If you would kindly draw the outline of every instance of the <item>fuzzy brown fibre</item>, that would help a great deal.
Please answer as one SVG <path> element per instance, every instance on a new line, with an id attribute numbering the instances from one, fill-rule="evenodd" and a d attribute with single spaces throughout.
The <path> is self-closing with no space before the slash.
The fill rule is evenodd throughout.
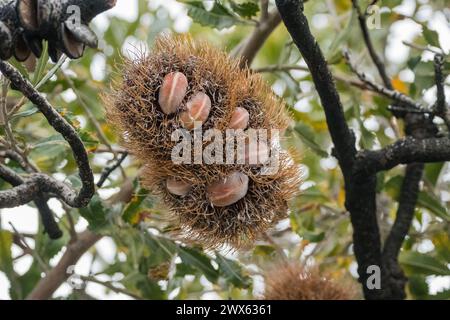
<path id="1" fill-rule="evenodd" d="M 349 300 L 356 299 L 357 294 L 354 287 L 345 281 L 337 281 L 323 274 L 321 274 L 317 267 L 305 267 L 297 263 L 286 263 L 275 268 L 266 274 L 265 281 L 266 287 L 264 297 L 265 300 Z"/>
<path id="2" fill-rule="evenodd" d="M 298 166 L 291 160 L 287 153 L 281 153 L 280 168 L 276 174 L 264 176 L 260 174 L 261 166 L 213 164 L 174 164 L 171 160 L 171 151 L 177 143 L 170 140 L 174 131 L 182 128 L 179 118 L 182 111 L 186 109 L 186 104 L 196 92 L 205 92 L 211 100 L 211 109 L 208 119 L 202 124 L 203 131 L 213 128 L 225 131 L 237 106 L 244 108 L 250 113 L 249 128 L 258 129 L 275 129 L 284 130 L 288 123 L 284 105 L 276 99 L 270 89 L 260 76 L 239 68 L 237 61 L 233 61 L 223 52 L 203 42 L 196 42 L 187 36 L 173 37 L 164 36 L 158 39 L 150 55 L 143 54 L 132 60 L 127 60 L 122 64 L 123 78 L 121 82 L 114 85 L 113 93 L 105 98 L 106 102 L 108 119 L 122 134 L 125 147 L 141 161 L 144 167 L 142 177 L 144 185 L 160 196 L 171 215 L 171 219 L 178 227 L 179 235 L 186 239 L 201 243 L 205 247 L 213 248 L 225 244 L 238 247 L 251 243 L 263 232 L 277 221 L 285 217 L 287 212 L 287 201 L 298 191 L 300 182 Z M 249 190 L 246 196 L 234 204 L 226 207 L 213 207 L 207 199 L 206 185 L 234 171 L 241 171 L 250 177 Z M 171 72 L 182 72 L 188 80 L 187 93 L 180 108 L 175 114 L 165 115 L 158 104 L 158 96 L 164 77 Z M 170 177 L 189 182 L 193 187 L 186 196 L 177 196 L 168 192 L 164 182 Z"/>

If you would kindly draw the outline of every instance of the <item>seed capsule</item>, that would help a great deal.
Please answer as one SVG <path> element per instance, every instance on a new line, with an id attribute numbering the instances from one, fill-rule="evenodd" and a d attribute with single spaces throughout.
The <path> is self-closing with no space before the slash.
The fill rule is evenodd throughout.
<path id="1" fill-rule="evenodd" d="M 166 180 L 166 186 L 168 191 L 172 194 L 180 196 L 184 196 L 189 193 L 190 189 L 191 191 L 192 186 L 188 183 L 179 179 L 171 177 Z"/>
<path id="2" fill-rule="evenodd" d="M 268 145 L 265 141 L 257 141 L 253 143 L 251 143 L 247 141 L 245 147 L 245 164 L 250 165 L 258 165 L 265 164 L 269 159 L 269 150 L 270 152 Z"/>
<path id="3" fill-rule="evenodd" d="M 217 181 L 211 184 L 207 188 L 207 194 L 210 201 L 213 205 L 219 207 L 223 207 L 231 205 L 237 202 L 246 196 L 248 190 L 248 186 L 249 180 L 248 176 L 240 172 L 236 171 L 225 178 Z"/>
<path id="4" fill-rule="evenodd" d="M 211 107 L 211 101 L 209 97 L 204 92 L 199 92 L 192 97 L 189 101 L 186 106 L 187 110 L 183 112 L 180 116 L 180 120 L 184 128 L 190 130 L 194 129 L 195 122 L 200 122 L 203 124 L 208 118 L 210 113 Z"/>
<path id="5" fill-rule="evenodd" d="M 181 104 L 186 94 L 188 83 L 186 76 L 180 72 L 173 72 L 166 75 L 164 79 L 161 87 L 159 93 L 159 98 L 158 102 L 163 112 L 167 115 L 175 113 Z"/>
<path id="6" fill-rule="evenodd" d="M 249 114 L 247 110 L 241 107 L 237 107 L 235 111 L 233 113 L 228 127 L 231 129 L 236 129 L 234 130 L 241 129 L 245 129 L 248 127 L 249 121 Z"/>

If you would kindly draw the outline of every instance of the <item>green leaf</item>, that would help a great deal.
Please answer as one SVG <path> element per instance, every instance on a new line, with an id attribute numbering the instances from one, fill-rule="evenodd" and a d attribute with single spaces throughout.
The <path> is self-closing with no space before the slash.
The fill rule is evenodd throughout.
<path id="1" fill-rule="evenodd" d="M 423 254 L 413 251 L 405 251 L 400 253 L 399 261 L 404 267 L 409 269 L 414 273 L 426 275 L 450 275 L 450 271 L 446 264 L 431 256 Z"/>
<path id="2" fill-rule="evenodd" d="M 321 147 L 316 141 L 315 138 L 316 134 L 314 132 L 310 127 L 306 125 L 301 123 L 297 123 L 295 126 L 295 130 L 298 134 L 303 142 L 313 151 L 319 156 L 324 158 L 328 157 L 328 153 L 324 150 Z"/>
<path id="3" fill-rule="evenodd" d="M 240 22 L 237 18 L 230 13 L 224 6 L 217 2 L 214 3 L 214 7 L 211 11 L 207 11 L 204 7 L 202 1 L 179 1 L 185 3 L 188 9 L 188 15 L 196 22 L 204 26 L 208 26 L 220 29 L 228 28 Z"/>
<path id="4" fill-rule="evenodd" d="M 233 1 L 230 1 L 230 5 L 233 11 L 235 12 L 242 17 L 246 18 L 250 18 L 256 15 L 259 11 L 259 6 L 254 2 L 248 2 L 240 3 L 240 4 Z"/>
<path id="5" fill-rule="evenodd" d="M 418 205 L 428 210 L 437 216 L 447 221 L 450 221 L 450 215 L 448 211 L 441 203 L 437 198 L 430 194 L 423 191 L 419 193 L 418 201 Z"/>
<path id="6" fill-rule="evenodd" d="M 49 59 L 48 50 L 48 45 L 45 41 L 42 55 L 38 61 L 38 63 L 35 70 L 32 83 L 35 87 L 42 79 L 47 65 Z"/>
<path id="7" fill-rule="evenodd" d="M 183 262 L 183 263 L 190 264 L 204 274 L 207 279 L 212 282 L 216 282 L 219 276 L 219 272 L 213 268 L 209 257 L 202 253 L 197 250 L 185 247 L 179 247 L 178 253 Z"/>
<path id="8" fill-rule="evenodd" d="M 427 282 L 426 281 L 426 277 L 422 275 L 410 275 L 408 278 L 408 284 L 409 290 L 416 300 L 417 299 L 425 299 L 428 295 L 429 291 L 429 287 Z"/>
<path id="9" fill-rule="evenodd" d="M 39 110 L 39 109 L 35 107 L 32 107 L 27 110 L 17 113 L 16 113 L 10 118 L 13 119 L 25 117 L 27 117 L 35 114 L 40 111 Z"/>
<path id="10" fill-rule="evenodd" d="M 302 230 L 299 234 L 301 237 L 311 242 L 316 243 L 322 241 L 325 237 L 325 232 L 313 232 L 306 230 Z"/>
<path id="11" fill-rule="evenodd" d="M 11 232 L 3 230 L 1 230 L 0 233 L 0 270 L 1 270 L 8 274 L 9 273 L 13 272 L 13 265 L 11 253 L 11 248 L 13 241 L 13 236 Z"/>
<path id="12" fill-rule="evenodd" d="M 250 285 L 250 278 L 242 274 L 242 267 L 236 262 L 232 260 L 228 259 L 224 257 L 218 253 L 216 253 L 216 261 L 219 266 L 219 270 L 228 282 L 230 282 L 235 286 L 239 288 L 248 288 Z"/>
<path id="13" fill-rule="evenodd" d="M 424 25 L 423 24 L 424 29 L 423 30 L 423 34 L 426 41 L 431 45 L 439 48 L 440 46 L 439 40 L 439 36 L 437 32 L 433 30 L 431 30 L 427 27 Z"/>
<path id="14" fill-rule="evenodd" d="M 138 189 L 137 193 L 128 204 L 125 209 L 123 213 L 123 220 L 132 225 L 137 225 L 139 222 L 139 217 L 141 206 L 149 192 L 148 190 L 141 188 L 142 189 Z"/>
<path id="15" fill-rule="evenodd" d="M 89 228 L 94 231 L 97 231 L 108 225 L 109 221 L 108 220 L 108 214 L 99 196 L 95 195 L 87 207 L 79 209 L 80 215 L 87 220 L 89 224 Z"/>

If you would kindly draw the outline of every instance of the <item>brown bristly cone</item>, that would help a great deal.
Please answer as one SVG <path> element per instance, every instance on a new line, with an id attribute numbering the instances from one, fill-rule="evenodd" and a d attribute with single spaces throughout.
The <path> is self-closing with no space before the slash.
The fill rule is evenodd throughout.
<path id="1" fill-rule="evenodd" d="M 333 279 L 328 275 L 320 272 L 317 266 L 304 266 L 299 263 L 287 262 L 281 265 L 277 265 L 267 272 L 265 279 L 265 287 L 264 300 L 356 300 L 358 295 L 354 285 L 348 279 Z"/>
<path id="2" fill-rule="evenodd" d="M 116 127 L 123 137 L 125 147 L 143 163 L 142 183 L 154 193 L 160 196 L 164 205 L 169 209 L 170 219 L 178 228 L 181 238 L 197 242 L 207 248 L 215 248 L 225 244 L 238 248 L 251 243 L 276 222 L 286 217 L 288 208 L 287 203 L 299 190 L 300 180 L 299 168 L 286 151 L 281 153 L 279 171 L 270 175 L 261 175 L 262 165 L 234 164 L 174 164 L 171 159 L 172 150 L 178 142 L 171 142 L 172 132 L 183 127 L 182 115 L 188 108 L 188 102 L 200 93 L 206 94 L 211 102 L 208 117 L 202 124 L 203 132 L 215 128 L 224 133 L 229 127 L 236 110 L 245 109 L 249 113 L 248 128 L 257 129 L 277 129 L 282 131 L 287 127 L 289 119 L 286 114 L 284 104 L 277 99 L 260 75 L 239 68 L 238 62 L 230 59 L 227 54 L 203 42 L 197 42 L 186 36 L 163 36 L 158 38 L 150 55 L 141 54 L 132 60 L 125 60 L 121 66 L 123 77 L 121 82 L 115 84 L 112 94 L 105 96 L 108 121 Z M 239 172 L 249 177 L 248 190 L 244 198 L 226 207 L 219 207 L 212 205 L 207 192 L 207 187 L 228 176 L 234 172 Z M 187 77 L 188 84 L 184 98 L 174 113 L 165 114 L 159 104 L 161 88 L 167 75 L 175 72 L 181 72 Z M 185 196 L 177 195 L 167 189 L 167 179 L 179 179 L 192 186 Z M 169 96 L 169 101 L 175 101 Z"/>

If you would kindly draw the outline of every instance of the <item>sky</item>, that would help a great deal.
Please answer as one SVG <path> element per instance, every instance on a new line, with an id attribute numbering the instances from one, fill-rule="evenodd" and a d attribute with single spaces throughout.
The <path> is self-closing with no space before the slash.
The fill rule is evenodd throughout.
<path id="1" fill-rule="evenodd" d="M 411 49 L 403 45 L 402 41 L 411 41 L 421 31 L 418 25 L 410 21 L 405 20 L 394 23 L 391 27 L 391 33 L 385 54 L 388 61 L 394 64 L 402 63 L 406 60 Z M 1 225 L 3 229 L 12 230 L 11 224 L 22 233 L 36 233 L 38 224 L 38 216 L 36 210 L 28 206 L 23 206 L 18 208 L 0 210 Z M 98 30 L 105 30 L 109 24 L 109 18 L 116 16 L 131 22 L 137 18 L 137 0 L 118 0 L 115 8 L 95 18 L 93 22 Z M 433 13 L 430 7 L 424 6 L 418 17 L 420 21 L 428 21 L 430 28 L 438 31 L 441 43 L 446 53 L 450 52 L 450 28 L 443 13 L 437 12 Z M 154 8 L 161 6 L 167 8 L 170 15 L 175 21 L 174 27 L 177 32 L 187 32 L 193 22 L 188 16 L 185 8 L 174 0 L 152 0 L 149 5 Z M 116 250 L 114 242 L 106 236 L 96 244 L 96 248 L 105 262 L 113 262 Z M 86 289 L 87 293 L 99 299 L 129 299 L 127 295 L 112 293 L 106 294 L 104 289 L 101 285 L 89 283 Z M 430 289 L 432 293 L 436 292 L 445 288 L 450 288 L 450 277 L 429 278 Z M 86 253 L 77 264 L 75 270 L 77 274 L 87 275 L 92 262 L 92 254 Z M 91 68 L 92 78 L 102 80 L 105 65 L 100 54 L 94 58 L 93 68 Z M 26 256 L 16 261 L 14 268 L 20 274 L 26 273 L 33 259 Z M 5 275 L 0 271 L 0 299 L 9 299 L 9 283 Z M 395 11 L 408 15 L 414 11 L 414 0 L 405 0 Z M 321 160 L 322 167 L 326 170 L 334 169 L 337 164 L 335 160 L 331 158 Z M 56 291 L 55 296 L 63 296 L 71 291 L 70 285 L 64 284 Z M 53 199 L 49 204 L 57 214 L 61 214 L 62 210 L 61 205 L 58 201 Z M 432 103 L 435 98 L 435 90 L 432 89 L 424 95 L 428 103 Z M 86 221 L 82 219 L 76 226 L 77 231 L 83 231 L 87 225 Z M 307 112 L 308 102 L 299 101 L 296 107 Z M 327 21 L 320 21 L 321 17 L 314 19 L 315 27 L 326 26 Z M 413 81 L 413 75 L 405 72 L 402 80 L 407 82 Z M 261 279 L 256 279 L 255 292 L 261 292 Z M 420 250 L 426 252 L 432 248 L 429 243 L 424 243 Z M 50 262 L 53 266 L 62 255 L 62 251 Z M 376 123 L 368 121 L 365 125 L 372 129 L 376 128 Z M 21 250 L 13 245 L 13 256 L 19 255 Z M 283 84 L 278 83 L 274 87 L 275 92 L 282 90 Z M 136 44 L 127 42 L 122 49 L 124 51 Z M 202 298 L 218 298 L 213 294 L 208 294 Z M 432 59 L 431 55 L 424 54 L 423 59 Z M 100 270 L 101 266 L 93 264 L 94 270 Z M 352 274 L 356 273 L 356 264 L 351 268 Z M 447 92 L 447 98 L 450 98 L 450 92 Z M 209 285 L 205 279 L 205 286 Z M 33 247 L 33 243 L 29 242 L 30 246 Z M 105 278 L 99 280 L 112 280 Z M 429 3 L 425 0 L 422 3 Z"/>

